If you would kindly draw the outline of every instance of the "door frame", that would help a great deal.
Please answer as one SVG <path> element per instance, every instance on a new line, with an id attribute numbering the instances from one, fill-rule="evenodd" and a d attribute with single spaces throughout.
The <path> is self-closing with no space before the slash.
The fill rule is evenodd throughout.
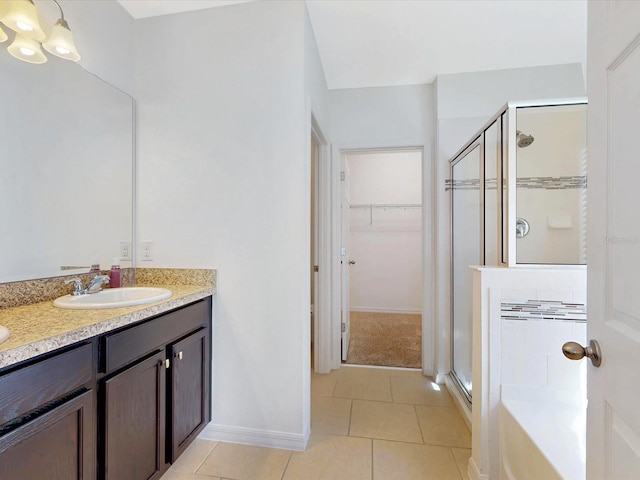
<path id="1" fill-rule="evenodd" d="M 322 329 L 326 332 L 330 332 L 330 351 L 322 350 L 322 355 L 318 358 L 319 362 L 328 361 L 331 369 L 339 369 L 341 365 L 341 301 L 340 284 L 341 280 L 340 261 L 340 231 L 341 227 L 340 216 L 340 174 L 343 155 L 358 153 L 391 152 L 400 151 L 420 151 L 422 158 L 422 209 L 423 213 L 422 232 L 422 374 L 428 376 L 432 376 L 435 357 L 435 330 L 436 326 L 434 304 L 432 244 L 432 165 L 426 161 L 431 158 L 429 146 L 419 141 L 409 141 L 378 146 L 364 145 L 333 145 L 331 149 L 330 174 L 330 212 L 329 227 L 331 231 L 330 259 L 331 265 L 330 291 L 331 295 L 330 317 L 324 317 L 317 323 L 323 323 Z M 319 358 L 327 354 L 327 358 Z M 325 236 L 321 231 L 321 237 Z M 321 224 L 321 229 L 325 226 Z"/>
<path id="2" fill-rule="evenodd" d="M 316 288 L 317 295 L 314 299 L 314 358 L 313 364 L 315 373 L 329 373 L 331 369 L 331 339 L 330 320 L 333 313 L 333 297 L 332 232 L 331 223 L 332 211 L 331 178 L 332 172 L 331 147 L 321 129 L 315 117 L 312 112 L 311 117 L 311 135 L 318 146 L 316 186 L 316 196 L 318 200 L 316 207 L 317 228 L 316 235 L 317 242 L 315 246 L 319 269 L 317 277 Z"/>

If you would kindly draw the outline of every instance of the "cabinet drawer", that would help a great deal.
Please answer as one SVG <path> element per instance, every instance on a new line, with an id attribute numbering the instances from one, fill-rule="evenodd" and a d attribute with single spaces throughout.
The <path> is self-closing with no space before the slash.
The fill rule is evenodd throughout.
<path id="1" fill-rule="evenodd" d="M 211 313 L 211 299 L 206 299 L 148 321 L 141 324 L 104 337 L 101 352 L 101 369 L 103 373 L 110 373 L 152 352 L 156 349 L 181 337 L 202 326 L 206 326 Z"/>
<path id="2" fill-rule="evenodd" d="M 85 344 L 71 350 L 0 376 L 0 425 L 19 417 L 32 410 L 76 390 L 93 380 L 93 351 L 92 344 Z"/>

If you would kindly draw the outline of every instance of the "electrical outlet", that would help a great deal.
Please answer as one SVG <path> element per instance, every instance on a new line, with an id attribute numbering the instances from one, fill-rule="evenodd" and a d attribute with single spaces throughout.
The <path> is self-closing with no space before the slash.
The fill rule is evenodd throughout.
<path id="1" fill-rule="evenodd" d="M 145 241 L 147 242 L 142 242 L 142 256 L 141 260 L 144 261 L 153 261 L 153 242 L 149 241 Z"/>
<path id="2" fill-rule="evenodd" d="M 131 259 L 131 242 L 126 241 L 122 241 L 121 243 L 120 241 L 120 259 L 126 261 L 130 261 Z"/>

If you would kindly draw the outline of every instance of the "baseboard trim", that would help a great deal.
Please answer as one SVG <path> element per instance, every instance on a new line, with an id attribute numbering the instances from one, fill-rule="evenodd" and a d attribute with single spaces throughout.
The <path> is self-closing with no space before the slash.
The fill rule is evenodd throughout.
<path id="1" fill-rule="evenodd" d="M 467 474 L 470 480 L 489 480 L 489 475 L 482 475 L 476 464 L 473 458 L 474 457 L 470 457 L 467 469 Z"/>
<path id="2" fill-rule="evenodd" d="M 309 434 L 295 434 L 283 432 L 254 429 L 243 427 L 233 427 L 224 425 L 208 424 L 199 436 L 199 438 L 212 441 L 218 441 L 273 448 L 301 451 L 305 451 L 309 438 Z"/>
<path id="3" fill-rule="evenodd" d="M 423 313 L 419 310 L 405 309 L 381 308 L 357 307 L 351 307 L 349 311 L 358 312 L 380 313 L 403 314 L 414 314 L 419 315 Z"/>

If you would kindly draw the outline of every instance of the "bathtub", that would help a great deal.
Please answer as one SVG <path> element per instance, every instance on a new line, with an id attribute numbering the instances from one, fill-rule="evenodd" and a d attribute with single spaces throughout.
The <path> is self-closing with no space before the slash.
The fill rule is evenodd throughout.
<path id="1" fill-rule="evenodd" d="M 586 438 L 586 400 L 576 398 L 575 392 L 522 386 L 502 386 L 499 420 L 501 480 L 551 480 L 555 479 L 572 480 L 585 480 Z"/>

